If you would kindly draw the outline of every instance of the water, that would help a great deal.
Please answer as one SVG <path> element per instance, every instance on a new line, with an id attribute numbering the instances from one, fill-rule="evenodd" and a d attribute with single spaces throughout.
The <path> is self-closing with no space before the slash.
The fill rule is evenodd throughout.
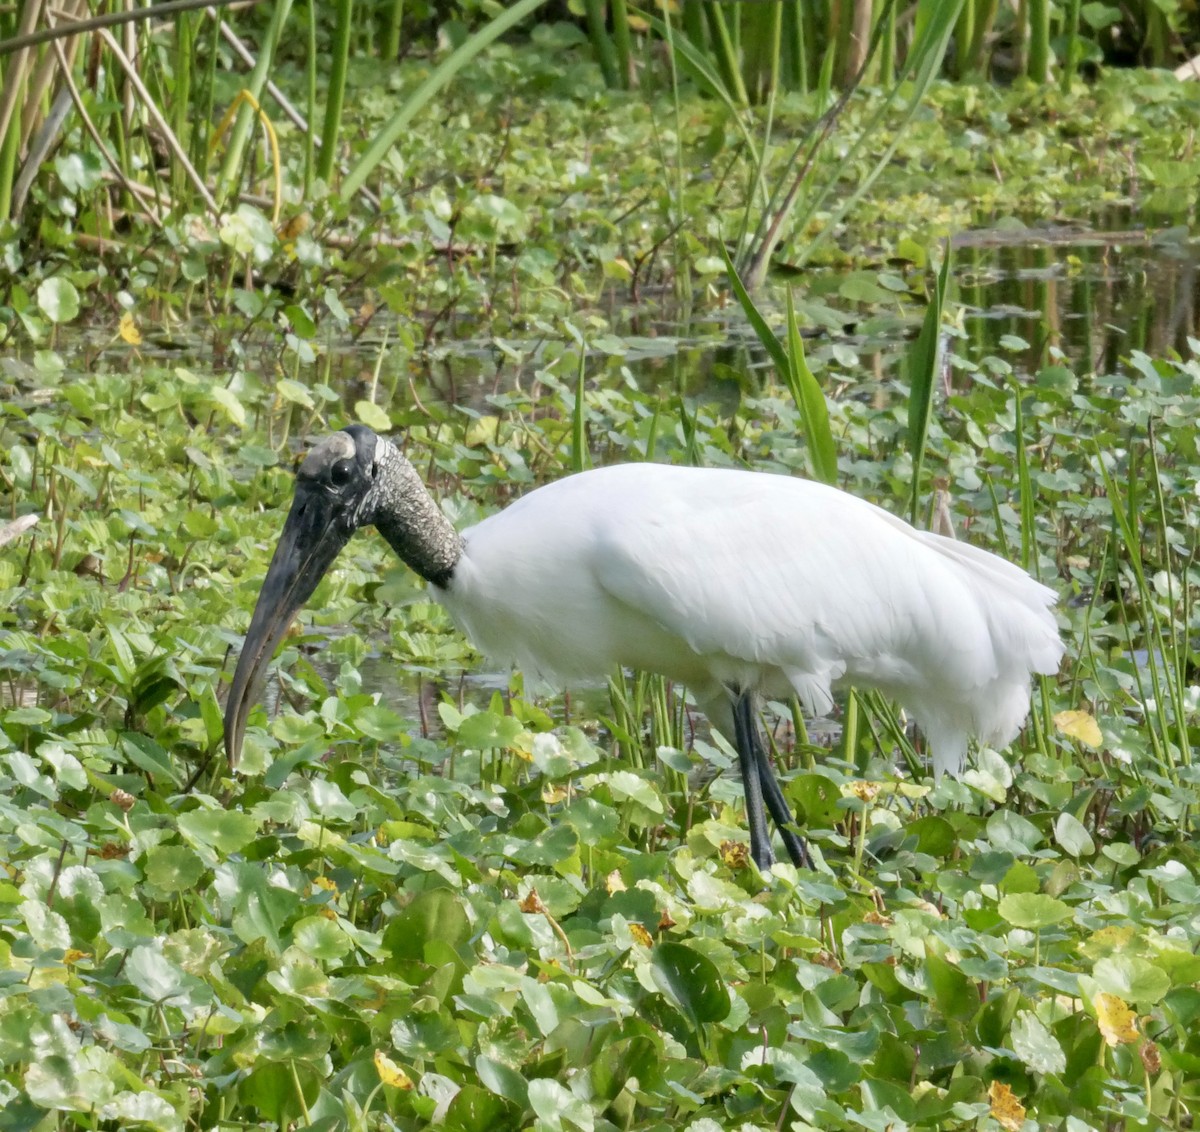
<path id="1" fill-rule="evenodd" d="M 1133 350 L 1160 356 L 1191 353 L 1187 339 L 1200 337 L 1198 319 L 1200 247 L 1178 228 L 1154 235 L 1135 230 L 1089 233 L 1068 229 L 1034 230 L 1024 232 L 974 233 L 957 240 L 955 267 L 971 353 L 978 356 L 996 352 L 1003 336 L 1015 335 L 1029 344 L 1016 363 L 1028 374 L 1047 363 L 1050 350 L 1062 351 L 1064 364 L 1080 374 L 1115 372 Z M 987 242 L 1007 238 L 1007 243 Z"/>

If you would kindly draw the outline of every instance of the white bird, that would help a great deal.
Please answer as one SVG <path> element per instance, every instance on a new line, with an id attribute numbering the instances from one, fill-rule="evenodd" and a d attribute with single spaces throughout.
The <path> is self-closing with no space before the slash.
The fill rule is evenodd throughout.
<path id="1" fill-rule="evenodd" d="M 764 804 L 796 866 L 810 863 L 757 729 L 755 700 L 796 696 L 810 714 L 829 711 L 836 688 L 849 685 L 879 689 L 909 710 L 930 743 L 936 774 L 961 772 L 970 736 L 1001 748 L 1013 740 L 1028 714 L 1032 673 L 1055 674 L 1064 651 L 1053 614 L 1054 592 L 995 554 L 911 526 L 883 510 L 833 487 L 781 475 L 741 470 L 626 464 L 582 472 L 539 488 L 459 535 L 450 525 L 410 463 L 393 444 L 358 424 L 319 441 L 299 468 L 293 504 L 263 585 L 233 680 L 225 716 L 226 749 L 235 766 L 257 678 L 296 614 L 356 529 L 373 523 L 401 558 L 424 579 L 474 645 L 497 661 L 514 664 L 539 681 L 557 683 L 606 674 L 618 665 L 660 673 L 687 686 L 712 724 L 733 740 L 739 754 L 753 859 L 764 870 L 774 861 Z"/>

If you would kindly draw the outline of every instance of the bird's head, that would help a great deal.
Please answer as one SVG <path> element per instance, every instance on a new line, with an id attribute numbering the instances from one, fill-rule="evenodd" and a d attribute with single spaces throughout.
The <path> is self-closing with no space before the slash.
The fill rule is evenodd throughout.
<path id="1" fill-rule="evenodd" d="M 259 677 L 295 617 L 357 528 L 372 523 L 380 506 L 381 456 L 387 443 L 362 425 L 353 425 L 322 440 L 307 455 L 297 474 L 293 503 L 261 589 L 232 682 L 225 712 L 225 745 L 231 767 L 238 763 L 246 723 Z"/>

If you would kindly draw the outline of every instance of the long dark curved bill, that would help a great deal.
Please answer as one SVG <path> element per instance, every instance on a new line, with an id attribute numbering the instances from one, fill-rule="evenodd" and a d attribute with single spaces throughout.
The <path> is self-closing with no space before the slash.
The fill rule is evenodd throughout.
<path id="1" fill-rule="evenodd" d="M 301 482 L 297 486 L 293 503 L 261 589 L 230 688 L 224 719 L 225 745 L 230 765 L 235 768 L 239 760 L 246 722 L 255 701 L 261 674 L 296 616 L 353 532 L 353 526 L 338 521 L 346 509 L 338 497 L 318 486 Z"/>

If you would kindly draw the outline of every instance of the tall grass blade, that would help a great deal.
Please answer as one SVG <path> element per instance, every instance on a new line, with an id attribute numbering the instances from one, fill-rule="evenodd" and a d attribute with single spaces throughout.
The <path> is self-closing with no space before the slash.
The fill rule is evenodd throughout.
<path id="1" fill-rule="evenodd" d="M 817 104 L 828 107 L 800 138 L 776 179 L 767 206 L 762 210 L 750 247 L 743 249 L 740 245 L 738 263 L 745 273 L 744 281 L 750 290 L 756 290 L 765 280 L 771 257 L 788 220 L 803 197 L 810 173 L 863 76 L 865 68 L 849 82 L 833 104 L 829 105 L 837 43 L 831 40 L 826 51 L 817 94 Z M 877 49 L 882 30 L 881 24 L 876 30 L 867 53 L 869 59 Z M 896 0 L 888 0 L 889 8 Z"/>
<path id="2" fill-rule="evenodd" d="M 1025 441 L 1025 424 L 1022 397 L 1024 390 L 1015 379 L 1012 383 L 1014 390 L 1014 409 L 1018 494 L 1020 506 L 1020 534 L 1021 540 L 1019 562 L 1027 572 L 1036 566 L 1034 521 L 1035 523 L 1034 494 L 1029 465 L 1028 446 Z"/>
<path id="3" fill-rule="evenodd" d="M 707 24 L 712 52 L 715 58 L 716 67 L 721 76 L 725 86 L 736 103 L 743 108 L 749 106 L 749 100 L 738 65 L 737 56 L 725 17 L 721 0 L 704 0 L 703 9 Z"/>
<path id="4" fill-rule="evenodd" d="M 999 0 L 968 0 L 978 8 L 974 23 L 974 36 L 970 57 L 970 66 L 972 71 L 979 73 L 985 77 L 990 69 L 990 59 L 987 55 L 987 50 L 992 34 L 999 7 Z"/>
<path id="5" fill-rule="evenodd" d="M 1026 440 L 1026 425 L 1022 397 L 1025 390 L 1015 378 L 1012 382 L 1014 397 L 1014 407 L 1018 497 L 1020 509 L 1020 562 L 1023 568 L 1039 577 L 1036 536 L 1036 494 L 1030 469 L 1029 453 L 1031 446 Z M 1030 720 L 1036 746 L 1044 754 L 1049 755 L 1048 735 L 1053 732 L 1052 715 L 1050 708 L 1050 678 L 1041 674 L 1037 679 L 1041 711 L 1038 710 L 1038 699 L 1033 701 Z"/>
<path id="6" fill-rule="evenodd" d="M 628 89 L 635 85 L 635 76 L 632 46 L 632 39 L 626 0 L 611 0 L 611 8 L 613 27 L 613 43 L 615 47 L 616 60 L 619 71 L 619 84 L 622 89 Z"/>
<path id="7" fill-rule="evenodd" d="M 276 0 L 271 20 L 259 49 L 257 61 L 248 81 L 246 90 L 251 97 L 251 105 L 242 105 L 231 135 L 217 180 L 216 198 L 222 205 L 234 191 L 255 116 L 255 108 L 262 106 L 263 90 L 267 82 L 291 7 L 292 0 Z"/>
<path id="8" fill-rule="evenodd" d="M 331 47 L 332 63 L 328 80 L 325 110 L 321 139 L 321 148 L 317 166 L 317 176 L 328 184 L 334 172 L 337 153 L 337 140 L 340 131 L 353 23 L 354 0 L 337 0 L 335 7 L 335 24 L 333 40 Z M 310 17 L 315 15 L 315 9 L 310 6 Z"/>
<path id="9" fill-rule="evenodd" d="M 305 72 L 306 121 L 309 126 L 303 132 L 304 145 L 303 188 L 304 199 L 309 199 L 313 180 L 316 173 L 316 138 L 311 124 L 315 122 L 318 81 L 316 21 L 317 13 L 317 0 L 308 0 L 307 25 L 308 55 Z"/>
<path id="10" fill-rule="evenodd" d="M 596 61 L 600 67 L 606 87 L 613 89 L 621 86 L 616 50 L 607 32 L 604 0 L 584 0 L 584 11 L 590 41 Z"/>
<path id="11" fill-rule="evenodd" d="M 1146 695 L 1138 665 L 1134 663 L 1134 673 L 1148 726 L 1148 732 L 1162 771 L 1178 783 L 1178 768 L 1171 752 L 1171 740 L 1181 763 L 1189 768 L 1192 764 L 1191 741 L 1188 732 L 1183 680 L 1178 676 L 1184 669 L 1187 648 L 1186 627 L 1166 630 L 1156 604 L 1157 594 L 1146 575 L 1144 565 L 1145 548 L 1136 528 L 1132 512 L 1112 477 L 1101 453 L 1097 450 L 1095 462 L 1101 473 L 1119 537 L 1135 582 L 1142 621 L 1142 646 L 1146 655 L 1145 667 L 1151 680 L 1151 696 Z M 1159 511 L 1162 516 L 1161 481 L 1158 474 L 1157 458 L 1151 443 L 1152 485 Z M 1118 601 L 1131 657 L 1138 643 L 1133 637 L 1123 602 Z M 1166 716 L 1168 701 L 1174 718 L 1174 728 Z M 1121 581 L 1118 571 L 1116 579 L 1119 592 Z M 1168 586 L 1168 598 L 1173 599 L 1173 591 Z M 1170 562 L 1167 558 L 1166 567 L 1170 576 Z M 1114 572 L 1118 565 L 1114 555 Z"/>
<path id="12" fill-rule="evenodd" d="M 586 387 L 586 350 L 581 336 L 579 342 L 579 358 L 576 379 L 575 398 L 572 413 L 572 436 L 571 465 L 574 472 L 586 471 L 590 464 L 587 440 Z"/>
<path id="13" fill-rule="evenodd" d="M 856 166 L 863 152 L 874 146 L 885 129 L 891 139 L 879 154 L 865 176 L 857 179 L 854 190 L 844 195 L 818 234 L 791 259 L 795 267 L 803 266 L 869 190 L 891 160 L 926 93 L 939 73 L 963 0 L 920 0 L 917 15 L 917 35 L 893 86 L 876 112 L 860 132 L 854 142 L 833 167 L 819 191 L 804 198 L 804 207 L 797 211 L 792 222 L 793 231 L 803 231 L 833 192 L 843 186 L 845 171 Z M 892 107 L 903 91 L 907 93 L 907 100 L 899 123 L 886 122 Z"/>
<path id="14" fill-rule="evenodd" d="M 908 417 L 908 446 L 912 462 L 912 476 L 909 505 L 909 521 L 916 525 L 921 493 L 922 473 L 936 385 L 941 371 L 941 327 L 952 256 L 950 244 L 947 240 L 945 253 L 924 318 L 921 330 L 906 359 L 910 389 Z"/>
<path id="15" fill-rule="evenodd" d="M 380 132 L 343 181 L 341 192 L 342 200 L 349 200 L 382 161 L 392 146 L 408 127 L 414 117 L 480 53 L 498 38 L 544 4 L 548 0 L 518 0 L 464 42 L 436 67 Z"/>
<path id="16" fill-rule="evenodd" d="M 25 100 L 29 77 L 37 63 L 37 55 L 27 47 L 16 52 L 6 66 L 3 75 L 3 83 L 0 87 L 0 218 L 7 218 L 11 213 L 13 189 L 21 143 L 21 116 L 18 112 Z M 40 8 L 38 3 L 26 3 L 21 10 L 20 22 L 16 30 L 18 38 L 31 33 L 36 25 Z"/>
<path id="17" fill-rule="evenodd" d="M 383 62 L 388 63 L 397 59 L 400 51 L 404 12 L 405 0 L 388 0 L 384 7 L 384 30 L 380 48 L 380 55 Z"/>
<path id="18" fill-rule="evenodd" d="M 1049 81 L 1051 56 L 1050 37 L 1050 0 L 1028 0 L 1029 33 L 1027 63 L 1027 76 L 1035 82 L 1043 84 Z"/>
<path id="19" fill-rule="evenodd" d="M 895 81 L 896 61 L 898 53 L 897 46 L 897 21 L 895 4 L 887 4 L 880 17 L 883 21 L 883 33 L 881 45 L 879 49 L 879 81 L 881 86 L 885 88 L 892 86 Z"/>
<path id="20" fill-rule="evenodd" d="M 135 92 L 146 115 L 155 125 L 166 144 L 182 167 L 193 186 L 194 191 L 214 215 L 219 212 L 217 202 L 188 158 L 186 152 L 142 82 L 139 72 L 108 29 L 101 29 L 97 34 L 118 66 L 111 70 L 124 72 L 126 80 Z M 119 125 L 119 115 L 116 120 Z"/>
<path id="21" fill-rule="evenodd" d="M 686 36 L 675 35 L 669 23 L 656 16 L 642 13 L 644 18 L 667 45 L 671 53 L 671 62 L 689 74 L 702 92 L 720 101 L 729 112 L 730 122 L 737 130 L 746 148 L 750 165 L 760 172 L 765 161 L 765 152 L 752 132 L 746 116 L 709 58 Z M 766 187 L 757 179 L 754 187 L 765 203 L 767 199 Z"/>
<path id="22" fill-rule="evenodd" d="M 822 390 L 815 376 L 807 365 L 802 339 L 795 313 L 791 288 L 787 292 L 787 330 L 789 346 L 789 367 L 785 374 L 793 399 L 799 408 L 805 431 L 814 477 L 825 483 L 836 484 L 838 476 L 836 447 L 829 424 L 828 407 Z"/>
<path id="23" fill-rule="evenodd" d="M 192 98 L 193 62 L 195 55 L 197 29 L 189 15 L 181 13 L 175 22 L 174 81 L 171 97 L 174 110 L 173 126 L 176 136 L 186 147 L 190 139 L 191 129 L 191 117 L 195 109 Z M 176 162 L 172 168 L 172 191 L 174 196 L 181 199 L 184 184 L 182 170 Z"/>
<path id="24" fill-rule="evenodd" d="M 1060 88 L 1063 93 L 1069 92 L 1077 70 L 1079 47 L 1079 32 L 1081 9 L 1081 0 L 1069 0 L 1067 7 L 1067 27 L 1065 37 L 1065 43 L 1060 76 Z"/>
<path id="25" fill-rule="evenodd" d="M 836 446 L 830 429 L 827 404 L 819 383 L 807 365 L 790 291 L 788 295 L 787 318 L 788 348 L 783 345 L 767 323 L 742 282 L 727 252 L 721 248 L 731 286 L 759 341 L 767 351 L 790 391 L 801 415 L 810 461 L 810 471 L 814 478 L 829 484 L 835 484 L 838 476 Z"/>

